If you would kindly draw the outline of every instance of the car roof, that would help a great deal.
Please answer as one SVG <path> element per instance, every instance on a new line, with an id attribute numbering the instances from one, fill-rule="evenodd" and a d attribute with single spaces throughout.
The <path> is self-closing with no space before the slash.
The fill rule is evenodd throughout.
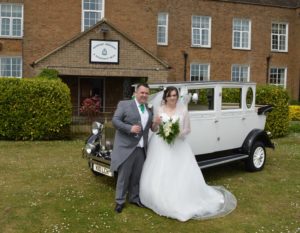
<path id="1" fill-rule="evenodd" d="M 169 86 L 173 86 L 179 88 L 185 87 L 188 88 L 193 88 L 201 86 L 211 87 L 215 86 L 234 87 L 250 86 L 255 87 L 256 85 L 256 83 L 252 82 L 241 82 L 223 81 L 187 81 L 183 82 L 177 82 L 157 83 L 148 83 L 149 87 L 152 88 L 161 88 Z M 139 84 L 134 84 L 133 87 L 135 87 Z"/>

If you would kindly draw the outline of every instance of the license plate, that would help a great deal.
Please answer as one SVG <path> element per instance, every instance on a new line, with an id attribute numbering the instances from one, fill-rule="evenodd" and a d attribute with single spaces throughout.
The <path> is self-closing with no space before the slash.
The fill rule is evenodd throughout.
<path id="1" fill-rule="evenodd" d="M 93 164 L 93 170 L 100 173 L 105 175 L 110 176 L 111 176 L 112 178 L 113 174 L 110 170 L 110 169 L 97 164 Z"/>

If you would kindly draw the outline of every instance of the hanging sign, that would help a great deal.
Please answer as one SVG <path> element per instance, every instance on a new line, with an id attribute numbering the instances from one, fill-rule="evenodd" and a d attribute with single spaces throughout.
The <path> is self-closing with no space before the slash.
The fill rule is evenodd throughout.
<path id="1" fill-rule="evenodd" d="M 96 40 L 90 40 L 90 62 L 93 63 L 112 63 L 116 64 L 119 63 L 119 41 Z"/>

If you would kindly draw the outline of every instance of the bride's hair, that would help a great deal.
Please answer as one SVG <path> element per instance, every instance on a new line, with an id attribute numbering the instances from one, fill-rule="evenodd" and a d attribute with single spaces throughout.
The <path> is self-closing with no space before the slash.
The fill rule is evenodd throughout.
<path id="1" fill-rule="evenodd" d="M 177 96 L 177 100 L 179 97 L 179 93 L 177 88 L 173 86 L 169 86 L 164 90 L 163 97 L 164 98 L 162 98 L 165 104 L 167 102 L 166 98 L 170 96 L 172 91 L 175 91 Z"/>

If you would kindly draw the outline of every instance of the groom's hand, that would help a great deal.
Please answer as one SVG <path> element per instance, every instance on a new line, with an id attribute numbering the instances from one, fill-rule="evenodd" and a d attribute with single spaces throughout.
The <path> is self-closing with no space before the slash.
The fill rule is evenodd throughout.
<path id="1" fill-rule="evenodd" d="M 137 125 L 132 125 L 131 129 L 131 133 L 139 134 L 141 131 L 141 126 Z"/>

